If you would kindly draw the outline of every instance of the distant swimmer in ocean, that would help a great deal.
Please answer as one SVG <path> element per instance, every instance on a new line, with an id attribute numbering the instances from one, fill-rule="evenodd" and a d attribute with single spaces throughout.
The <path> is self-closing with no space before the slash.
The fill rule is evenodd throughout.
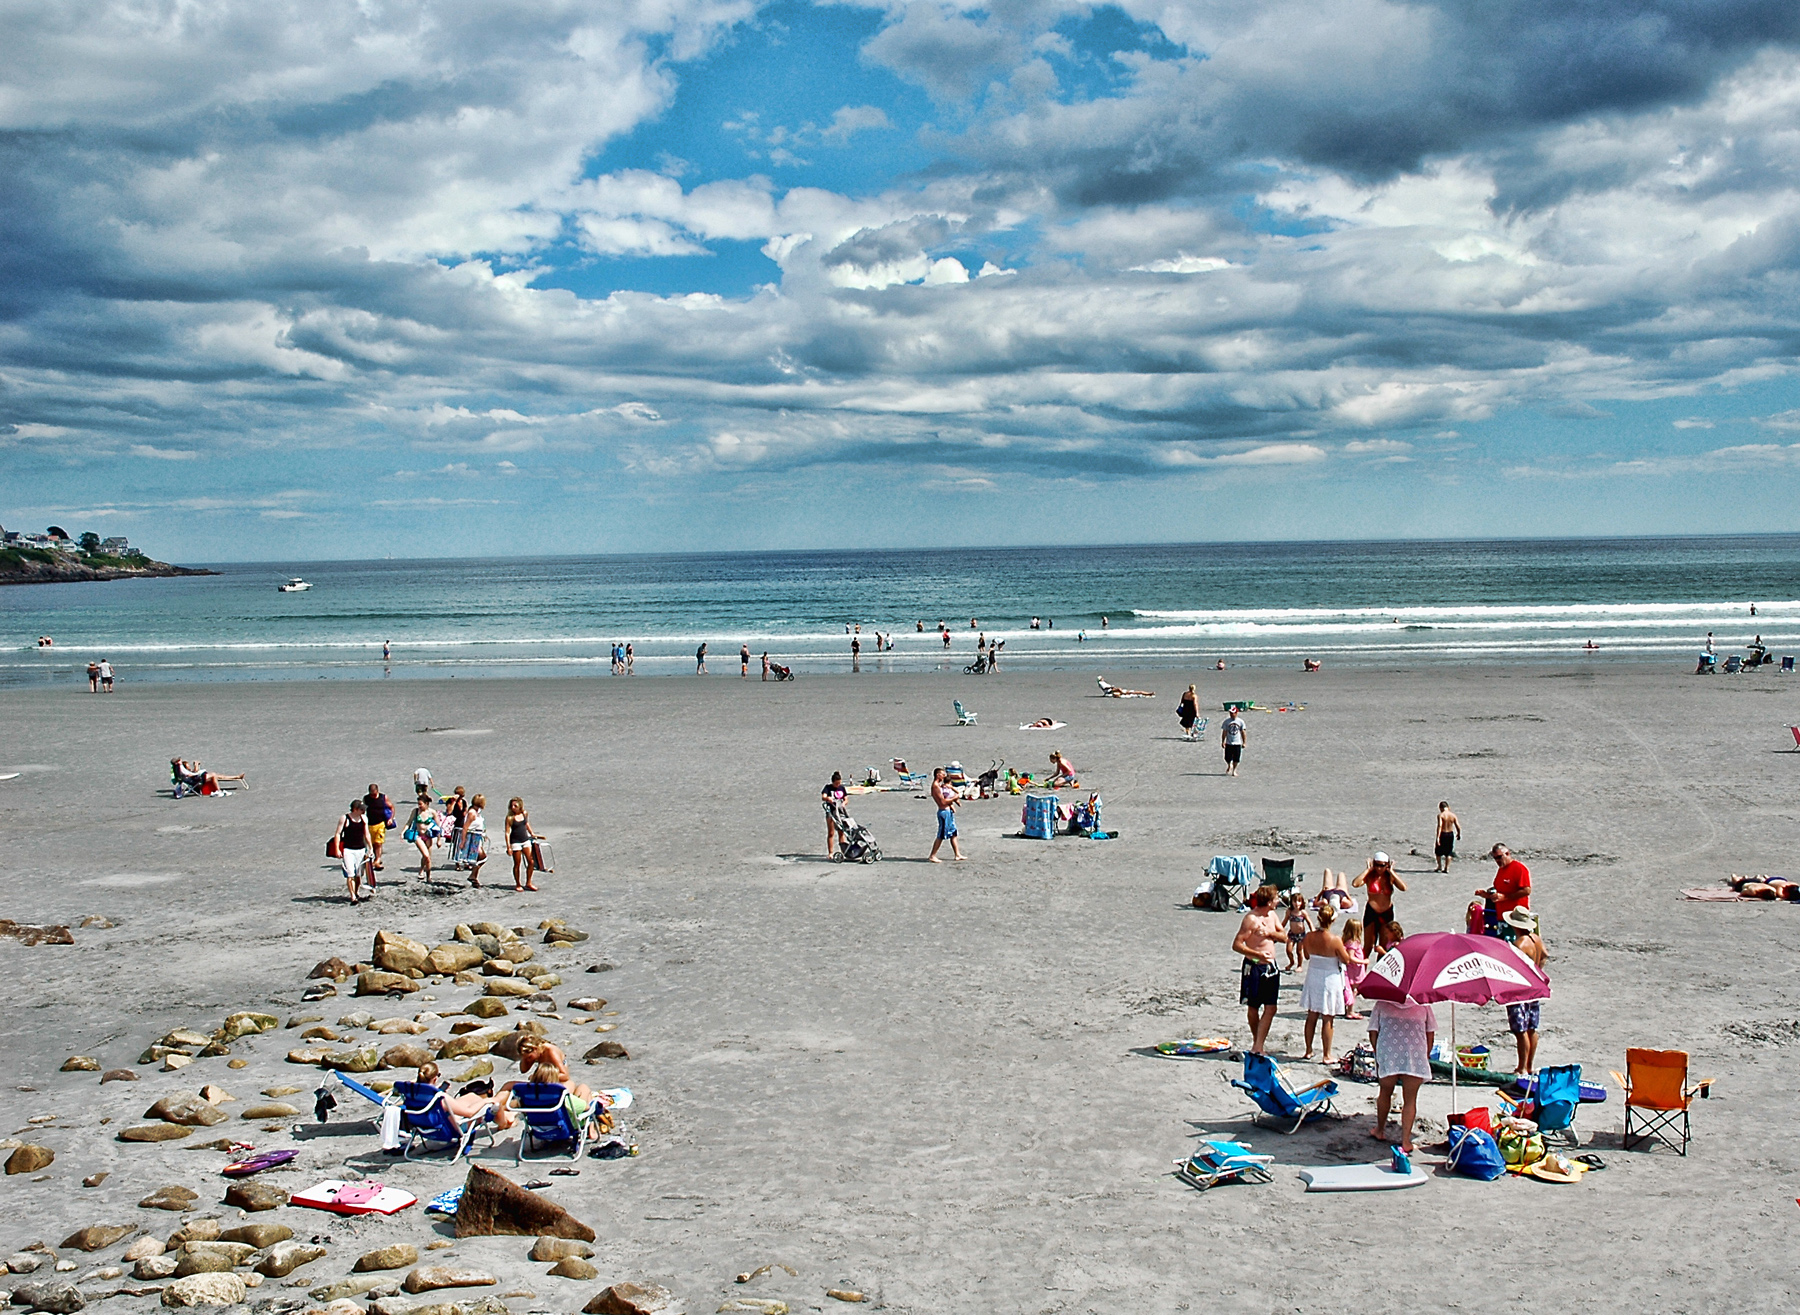
<path id="1" fill-rule="evenodd" d="M 1584 644 L 1584 651 L 1598 651 L 1598 645 L 1591 639 Z"/>

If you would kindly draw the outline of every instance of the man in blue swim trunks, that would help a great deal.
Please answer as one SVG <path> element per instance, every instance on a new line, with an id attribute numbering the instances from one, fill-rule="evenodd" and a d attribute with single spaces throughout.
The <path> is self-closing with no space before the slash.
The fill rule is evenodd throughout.
<path id="1" fill-rule="evenodd" d="M 964 858 L 959 847 L 954 811 L 958 802 L 958 796 L 955 790 L 948 785 L 945 768 L 935 769 L 930 793 L 937 810 L 938 824 L 937 837 L 928 857 L 928 862 L 939 863 L 938 852 L 947 839 L 950 843 L 954 859 L 961 862 Z"/>

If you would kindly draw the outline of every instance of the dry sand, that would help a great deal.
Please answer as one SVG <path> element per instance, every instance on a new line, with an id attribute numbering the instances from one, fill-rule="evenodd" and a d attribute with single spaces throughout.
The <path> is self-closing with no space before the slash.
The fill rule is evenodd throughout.
<path id="1" fill-rule="evenodd" d="M 110 698 L 58 690 L 0 694 L 0 812 L 1 915 L 25 921 L 114 918 L 70 947 L 0 945 L 8 980 L 0 1133 L 58 1114 L 28 1135 L 58 1152 L 45 1178 L 6 1178 L 0 1253 L 101 1220 L 167 1230 L 177 1217 L 134 1206 L 153 1187 L 180 1182 L 217 1201 L 219 1153 L 110 1141 L 158 1095 L 218 1082 L 242 1100 L 275 1081 L 313 1087 L 317 1073 L 282 1062 L 295 1030 L 238 1043 L 245 1071 L 212 1058 L 129 1085 L 56 1070 L 71 1053 L 125 1066 L 159 1033 L 245 1008 L 336 1017 L 360 1002 L 298 1008 L 304 973 L 327 954 L 362 959 L 380 926 L 437 943 L 460 921 L 530 926 L 558 914 L 593 934 L 573 952 L 557 998 L 603 994 L 632 1057 L 580 1070 L 595 1085 L 631 1085 L 638 1159 L 584 1163 L 549 1193 L 598 1230 L 600 1278 L 662 1281 L 695 1313 L 743 1295 L 832 1310 L 826 1287 L 860 1288 L 888 1310 L 1009 1312 L 1447 1308 L 1769 1310 L 1793 1307 L 1797 1210 L 1794 907 L 1680 903 L 1676 891 L 1738 871 L 1790 871 L 1800 756 L 1786 756 L 1790 683 L 1595 663 L 1583 669 L 1137 673 L 1161 698 L 1120 703 L 1096 698 L 1091 673 L 813 678 L 782 685 L 715 678 L 130 686 Z M 1245 1031 L 1229 943 L 1238 920 L 1185 907 L 1212 853 L 1267 853 L 1272 832 L 1307 871 L 1357 867 L 1378 846 L 1401 855 L 1408 929 L 1452 929 L 1492 866 L 1472 858 L 1502 838 L 1530 864 L 1554 964 L 1540 1063 L 1577 1061 L 1601 1079 L 1633 1043 L 1687 1048 L 1717 1094 L 1695 1110 L 1693 1154 L 1618 1152 L 1619 1097 L 1578 1117 L 1611 1167 L 1574 1186 L 1436 1178 L 1420 1190 L 1371 1196 L 1304 1196 L 1292 1166 L 1369 1158 L 1371 1088 L 1347 1083 L 1340 1104 L 1356 1117 L 1287 1136 L 1250 1127 L 1250 1106 L 1220 1080 L 1237 1065 L 1146 1056 L 1164 1038 Z M 521 793 L 560 858 L 538 895 L 517 895 L 497 863 L 487 891 L 417 886 L 397 845 L 375 902 L 351 908 L 321 851 L 337 813 L 373 778 L 400 801 L 417 765 L 495 801 Z M 961 814 L 969 862 L 929 867 L 930 805 L 906 793 L 852 799 L 890 857 L 870 868 L 821 863 L 820 782 L 891 758 L 1040 767 L 1058 746 L 1105 797 L 1115 842 L 1017 840 L 1019 801 L 969 803 Z M 1225 780 L 1214 733 L 1199 747 L 1176 739 L 1175 698 L 1190 678 L 1204 698 L 1306 699 L 1306 712 L 1255 718 L 1243 777 Z M 463 1177 L 445 1163 L 391 1164 L 361 1128 L 349 1136 L 256 1139 L 301 1148 L 298 1170 L 268 1177 L 296 1189 L 349 1162 L 426 1197 Z M 577 1310 L 600 1285 L 546 1277 L 519 1239 L 480 1239 L 444 1254 L 498 1272 L 514 1312 Z M 371 1245 L 432 1237 L 422 1211 L 350 1222 L 292 1208 L 260 1216 L 336 1242 L 297 1277 L 325 1282 Z M 1201 1134 L 1240 1135 L 1279 1158 L 1274 1184 L 1192 1192 L 1168 1170 Z M 177 752 L 250 774 L 253 790 L 224 801 L 167 798 L 164 763 Z M 1465 820 L 1467 860 L 1438 877 L 1428 856 L 1434 805 L 1445 796 Z M 1504 1039 L 1504 1013 L 1463 1009 L 1458 1039 Z M 1301 1017 L 1291 985 L 1272 1042 L 1298 1055 Z M 564 1010 L 551 1030 L 575 1059 L 596 1037 Z M 980 711 L 979 727 L 950 726 L 952 696 Z M 772 1261 L 795 1267 L 738 1287 L 732 1276 Z M 1440 1129 L 1449 1089 L 1432 1085 L 1422 1105 Z M 1015 728 L 1045 713 L 1071 723 L 1049 736 Z M 107 1310 L 150 1310 L 155 1297 L 118 1297 Z M 471 992 L 435 989 L 441 1007 Z"/>

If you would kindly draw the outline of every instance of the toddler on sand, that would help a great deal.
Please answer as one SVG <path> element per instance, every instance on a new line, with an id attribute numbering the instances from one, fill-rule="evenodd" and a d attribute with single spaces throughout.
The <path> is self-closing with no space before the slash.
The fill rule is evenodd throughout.
<path id="1" fill-rule="evenodd" d="M 1311 918 L 1307 910 L 1305 896 L 1296 889 L 1288 896 L 1288 908 L 1285 925 L 1287 936 L 1287 970 L 1297 969 L 1304 959 L 1303 943 L 1307 935 L 1313 930 Z"/>

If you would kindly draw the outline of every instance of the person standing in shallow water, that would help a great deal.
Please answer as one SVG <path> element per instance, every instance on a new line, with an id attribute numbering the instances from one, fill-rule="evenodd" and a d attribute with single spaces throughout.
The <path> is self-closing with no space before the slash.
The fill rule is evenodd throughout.
<path id="1" fill-rule="evenodd" d="M 703 641 L 698 647 L 696 654 L 696 675 L 707 674 L 706 662 L 707 644 Z"/>

